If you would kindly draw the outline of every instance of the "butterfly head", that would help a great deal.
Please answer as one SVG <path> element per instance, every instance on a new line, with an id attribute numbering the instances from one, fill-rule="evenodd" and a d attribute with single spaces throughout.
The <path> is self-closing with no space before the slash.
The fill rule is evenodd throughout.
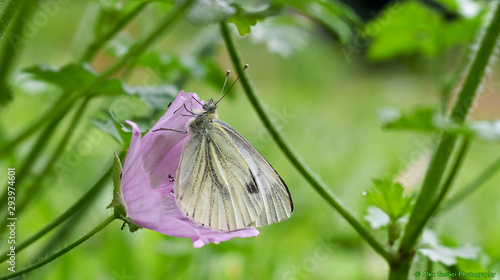
<path id="1" fill-rule="evenodd" d="M 198 119 L 209 119 L 218 118 L 217 111 L 217 103 L 212 99 L 208 99 L 210 100 L 205 101 L 203 105 L 202 106 L 202 110 L 201 110 L 198 112 L 195 111 L 196 117 Z"/>

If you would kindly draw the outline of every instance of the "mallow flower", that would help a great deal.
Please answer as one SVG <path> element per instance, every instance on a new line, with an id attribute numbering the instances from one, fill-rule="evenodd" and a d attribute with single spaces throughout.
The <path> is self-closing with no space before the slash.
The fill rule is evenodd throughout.
<path id="1" fill-rule="evenodd" d="M 220 232 L 201 226 L 190 220 L 178 208 L 173 192 L 175 176 L 180 160 L 183 147 L 190 135 L 172 131 L 152 131 L 159 128 L 168 128 L 182 131 L 186 129 L 188 121 L 192 118 L 186 109 L 201 109 L 201 105 L 192 99 L 200 100 L 196 94 L 181 91 L 167 111 L 152 128 L 141 139 L 141 133 L 137 125 L 130 121 L 126 121 L 132 128 L 132 136 L 129 149 L 124 162 L 121 180 L 115 177 L 115 191 L 113 202 L 109 205 L 114 207 L 119 216 L 128 224 L 131 232 L 141 228 L 147 228 L 169 236 L 192 238 L 194 247 L 199 248 L 211 242 L 217 244 L 235 237 L 251 237 L 260 234 L 255 228 L 248 228 L 227 232 Z"/>

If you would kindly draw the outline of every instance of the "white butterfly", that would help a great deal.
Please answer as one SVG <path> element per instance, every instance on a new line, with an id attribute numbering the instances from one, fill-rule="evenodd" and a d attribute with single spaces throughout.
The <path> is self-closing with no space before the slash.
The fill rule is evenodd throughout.
<path id="1" fill-rule="evenodd" d="M 293 211 L 293 204 L 288 188 L 282 179 L 269 163 L 244 137 L 228 124 L 218 119 L 216 110 L 217 104 L 222 98 L 215 102 L 211 99 L 202 103 L 203 109 L 199 111 L 191 112 L 194 117 L 188 124 L 187 130 L 192 132 L 183 149 L 175 181 L 174 192 L 177 204 L 182 212 L 191 220 L 205 227 L 220 231 L 230 231 L 245 228 L 263 226 L 282 221 L 290 217 Z"/>

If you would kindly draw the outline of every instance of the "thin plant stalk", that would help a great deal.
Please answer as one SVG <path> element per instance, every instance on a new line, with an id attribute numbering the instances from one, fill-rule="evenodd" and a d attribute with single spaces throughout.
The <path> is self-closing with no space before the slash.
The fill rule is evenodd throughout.
<path id="1" fill-rule="evenodd" d="M 91 201 L 96 195 L 108 179 L 111 171 L 112 164 L 103 174 L 93 186 L 89 188 L 85 194 L 64 212 L 40 230 L 27 239 L 16 246 L 16 253 L 18 253 L 36 241 L 55 228 L 72 216 Z M 1 263 L 8 259 L 7 255 L 8 251 L 4 251 L 0 256 L 0 263 Z"/>
<path id="2" fill-rule="evenodd" d="M 29 272 L 49 263 L 68 252 L 75 248 L 84 242 L 103 229 L 113 221 L 117 219 L 114 214 L 106 219 L 88 233 L 76 241 L 66 247 L 47 257 L 41 260 L 15 272 L 0 276 L 0 280 L 10 279 L 16 277 L 23 275 Z"/>

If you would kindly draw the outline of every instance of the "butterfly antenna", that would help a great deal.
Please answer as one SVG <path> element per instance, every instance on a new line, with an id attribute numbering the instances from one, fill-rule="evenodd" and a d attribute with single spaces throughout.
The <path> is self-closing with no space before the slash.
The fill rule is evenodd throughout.
<path id="1" fill-rule="evenodd" d="M 241 77 L 239 76 L 238 76 L 225 93 L 223 96 L 221 91 L 221 97 L 220 97 L 215 104 L 218 104 L 228 93 L 239 79 Z M 247 64 L 245 64 L 244 68 L 243 66 L 243 71 L 247 69 L 250 66 Z M 226 76 L 226 80 L 224 84 L 225 86 L 227 79 L 227 78 L 229 74 L 229 69 Z M 224 90 L 224 87 L 223 88 Z"/>
<path id="2" fill-rule="evenodd" d="M 223 85 L 221 91 L 219 98 L 217 102 L 223 98 L 223 95 L 224 89 L 226 85 L 228 78 L 228 77 L 230 74 L 230 70 L 227 70 L 225 80 Z"/>

